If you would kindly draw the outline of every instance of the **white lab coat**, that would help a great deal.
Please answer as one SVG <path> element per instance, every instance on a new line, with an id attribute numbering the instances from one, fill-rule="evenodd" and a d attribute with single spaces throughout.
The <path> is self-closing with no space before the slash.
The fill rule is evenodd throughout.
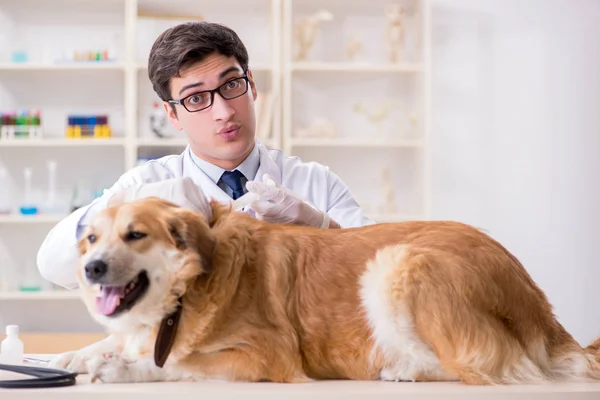
<path id="1" fill-rule="evenodd" d="M 69 288 L 77 288 L 75 271 L 78 257 L 77 242 L 83 227 L 88 224 L 95 214 L 106 206 L 108 199 L 115 193 L 135 184 L 152 182 L 179 177 L 191 177 L 208 197 L 227 204 L 233 200 L 203 172 L 193 163 L 188 146 L 180 155 L 166 156 L 156 160 L 150 161 L 123 174 L 111 188 L 104 191 L 103 195 L 90 204 L 77 210 L 56 225 L 48 234 L 38 252 L 37 260 L 39 271 L 44 278 L 58 285 Z M 344 182 L 327 168 L 321 164 L 313 162 L 303 162 L 296 157 L 285 156 L 281 150 L 265 148 L 257 139 L 260 159 L 260 165 L 256 175 L 258 181 L 266 172 L 277 182 L 310 202 L 319 209 L 327 212 L 328 216 L 344 228 L 374 224 L 372 220 L 367 218 L 349 191 Z"/>

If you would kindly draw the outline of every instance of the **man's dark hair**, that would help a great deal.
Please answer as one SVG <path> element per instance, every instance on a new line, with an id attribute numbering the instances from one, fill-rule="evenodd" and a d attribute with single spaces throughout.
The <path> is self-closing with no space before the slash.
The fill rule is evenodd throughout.
<path id="1" fill-rule="evenodd" d="M 247 70 L 249 60 L 247 50 L 238 35 L 231 29 L 221 24 L 204 21 L 196 21 L 181 24 L 168 29 L 158 37 L 151 48 L 148 64 L 148 74 L 154 90 L 163 101 L 171 99 L 170 88 L 170 82 L 171 78 L 180 76 L 180 71 L 193 64 L 201 61 L 213 53 L 217 53 L 227 57 L 235 57 L 243 70 Z"/>

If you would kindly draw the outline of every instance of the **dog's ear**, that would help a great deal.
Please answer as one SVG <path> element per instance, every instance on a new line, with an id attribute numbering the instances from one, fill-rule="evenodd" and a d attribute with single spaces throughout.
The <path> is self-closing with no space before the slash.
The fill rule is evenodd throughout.
<path id="1" fill-rule="evenodd" d="M 188 209 L 178 208 L 169 222 L 169 232 L 176 246 L 180 250 L 191 249 L 199 254 L 201 258 L 203 271 L 205 273 L 209 273 L 212 265 L 212 258 L 215 247 L 215 239 L 206 220 L 198 213 Z"/>

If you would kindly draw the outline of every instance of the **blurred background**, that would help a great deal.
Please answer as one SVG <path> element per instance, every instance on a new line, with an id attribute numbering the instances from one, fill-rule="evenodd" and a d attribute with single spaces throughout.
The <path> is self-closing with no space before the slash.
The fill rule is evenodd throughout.
<path id="1" fill-rule="evenodd" d="M 150 159 L 183 151 L 186 137 L 170 129 L 147 76 L 147 55 L 155 37 L 168 27 L 193 19 L 221 22 L 236 30 L 248 48 L 251 67 L 258 85 L 257 134 L 266 146 L 284 149 L 287 154 L 324 163 L 343 179 L 369 215 L 379 222 L 418 219 L 450 219 L 472 224 L 488 232 L 516 255 L 547 294 L 559 319 L 582 345 L 600 335 L 600 296 L 596 289 L 600 275 L 594 247 L 599 243 L 600 125 L 600 0 L 244 0 L 51 0 L 0 0 L 0 330 L 6 324 L 20 324 L 27 352 L 54 352 L 75 348 L 102 335 L 102 328 L 92 321 L 75 293 L 53 286 L 39 276 L 35 262 L 37 250 L 48 231 L 71 211 L 90 202 L 127 170 Z"/>

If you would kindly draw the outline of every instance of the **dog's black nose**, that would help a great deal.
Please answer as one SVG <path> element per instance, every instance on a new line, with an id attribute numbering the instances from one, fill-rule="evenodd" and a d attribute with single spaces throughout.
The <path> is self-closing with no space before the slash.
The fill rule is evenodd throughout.
<path id="1" fill-rule="evenodd" d="M 85 268 L 85 273 L 87 278 L 92 282 L 96 281 L 102 277 L 106 274 L 108 269 L 108 265 L 104 261 L 100 260 L 95 260 L 86 264 Z"/>

